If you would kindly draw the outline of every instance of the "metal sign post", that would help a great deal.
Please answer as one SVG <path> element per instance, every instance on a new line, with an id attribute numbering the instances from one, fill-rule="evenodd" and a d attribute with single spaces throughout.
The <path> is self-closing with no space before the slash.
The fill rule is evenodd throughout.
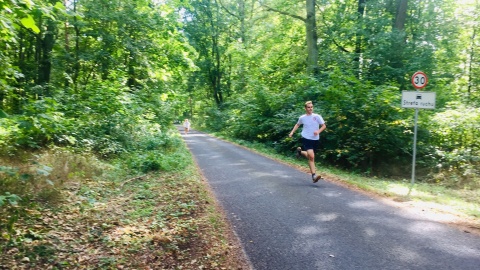
<path id="1" fill-rule="evenodd" d="M 416 89 L 416 91 L 402 91 L 402 108 L 415 108 L 414 129 L 413 154 L 412 165 L 411 186 L 407 196 L 410 196 L 410 194 L 415 182 L 416 151 L 417 139 L 417 131 L 418 113 L 420 108 L 429 109 L 434 109 L 436 97 L 434 92 L 421 92 L 418 90 L 425 87 L 428 83 L 428 79 L 425 73 L 419 71 L 414 73 L 411 80 L 413 85 Z"/>
<path id="2" fill-rule="evenodd" d="M 414 134 L 413 149 L 412 166 L 411 185 L 407 196 L 409 196 L 414 185 L 415 180 L 415 176 L 416 158 L 416 154 L 417 136 L 417 129 L 418 115 L 419 109 L 415 107 L 414 129 Z"/>

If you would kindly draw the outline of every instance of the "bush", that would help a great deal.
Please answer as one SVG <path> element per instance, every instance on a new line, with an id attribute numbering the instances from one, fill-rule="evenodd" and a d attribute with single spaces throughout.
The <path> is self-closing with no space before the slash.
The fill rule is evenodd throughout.
<path id="1" fill-rule="evenodd" d="M 0 195 L 0 236 L 1 238 L 9 240 L 14 237 L 15 229 L 14 231 L 14 226 L 17 221 L 24 212 L 22 208 L 18 207 L 18 205 L 21 199 L 18 195 L 7 192 Z"/>
<path id="2" fill-rule="evenodd" d="M 432 117 L 428 123 L 424 123 L 430 131 L 429 151 L 430 153 L 425 159 L 431 167 L 431 179 L 439 183 L 450 186 L 476 188 L 480 187 L 480 138 L 479 134 L 480 126 L 480 108 L 473 108 L 457 104 L 451 104 L 446 110 L 437 113 Z"/>
<path id="3" fill-rule="evenodd" d="M 46 98 L 41 100 L 37 100 L 25 106 L 23 114 L 15 115 L 11 115 L 0 119 L 0 154 L 11 154 L 20 148 L 29 148 L 38 149 L 50 143 L 63 144 L 71 144 L 75 143 L 75 138 L 71 136 L 72 124 L 72 120 L 65 117 L 63 113 L 58 111 L 58 105 L 56 101 L 50 98 Z"/>
<path id="4" fill-rule="evenodd" d="M 153 171 L 170 171 L 184 168 L 188 164 L 189 160 L 184 154 L 184 149 L 183 142 L 175 130 L 167 132 L 161 132 L 158 134 L 145 134 L 135 145 L 134 151 L 129 152 L 126 161 L 128 167 L 135 171 L 146 173 Z"/>

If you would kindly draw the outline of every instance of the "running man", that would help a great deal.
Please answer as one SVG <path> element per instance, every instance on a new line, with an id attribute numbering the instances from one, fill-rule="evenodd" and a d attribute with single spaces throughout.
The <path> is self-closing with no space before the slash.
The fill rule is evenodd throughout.
<path id="1" fill-rule="evenodd" d="M 308 164 L 312 175 L 312 179 L 313 183 L 317 182 L 322 178 L 321 175 L 316 175 L 316 170 L 314 158 L 315 158 L 315 151 L 319 145 L 320 133 L 326 129 L 326 125 L 324 119 L 320 115 L 313 113 L 313 105 L 312 101 L 307 101 L 304 106 L 307 113 L 299 117 L 298 121 L 293 128 L 288 137 L 292 137 L 295 131 L 302 125 L 303 125 L 301 134 L 302 138 L 302 147 L 297 147 L 296 152 L 297 157 L 303 156 L 308 158 Z"/>

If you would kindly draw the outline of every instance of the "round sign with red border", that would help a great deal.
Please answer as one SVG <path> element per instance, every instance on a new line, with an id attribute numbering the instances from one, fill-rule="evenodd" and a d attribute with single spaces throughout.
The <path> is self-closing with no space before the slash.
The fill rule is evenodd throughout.
<path id="1" fill-rule="evenodd" d="M 425 73 L 420 71 L 414 73 L 411 79 L 412 83 L 413 86 L 418 89 L 423 88 L 427 85 L 428 81 L 428 79 Z"/>

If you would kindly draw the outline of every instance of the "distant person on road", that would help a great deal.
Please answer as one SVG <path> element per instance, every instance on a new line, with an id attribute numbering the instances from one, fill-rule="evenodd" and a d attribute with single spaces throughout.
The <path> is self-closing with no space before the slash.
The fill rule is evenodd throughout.
<path id="1" fill-rule="evenodd" d="M 190 129 L 191 124 L 188 119 L 185 119 L 183 123 L 184 130 L 184 134 L 187 135 Z"/>
<path id="2" fill-rule="evenodd" d="M 308 164 L 312 175 L 312 179 L 313 183 L 317 182 L 322 178 L 321 175 L 316 175 L 315 160 L 314 162 L 315 155 L 315 151 L 319 145 L 320 133 L 326 129 L 326 125 L 324 119 L 320 115 L 313 113 L 313 105 L 312 101 L 307 101 L 304 106 L 305 108 L 306 114 L 300 116 L 297 122 L 290 133 L 288 137 L 292 137 L 295 131 L 302 125 L 303 125 L 301 134 L 302 138 L 302 147 L 297 147 L 296 152 L 297 159 L 302 156 L 308 158 Z"/>

